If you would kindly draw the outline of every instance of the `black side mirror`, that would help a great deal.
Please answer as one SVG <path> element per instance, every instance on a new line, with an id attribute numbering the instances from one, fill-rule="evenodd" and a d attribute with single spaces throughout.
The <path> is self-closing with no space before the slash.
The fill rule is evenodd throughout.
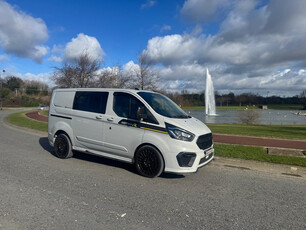
<path id="1" fill-rule="evenodd" d="M 147 119 L 148 115 L 147 116 L 146 110 L 144 106 L 139 106 L 137 110 L 137 115 L 136 115 L 138 120 L 140 120 Z"/>

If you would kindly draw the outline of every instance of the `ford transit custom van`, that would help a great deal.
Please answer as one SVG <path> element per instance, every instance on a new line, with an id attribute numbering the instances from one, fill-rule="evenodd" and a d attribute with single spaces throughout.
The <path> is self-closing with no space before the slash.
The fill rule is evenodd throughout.
<path id="1" fill-rule="evenodd" d="M 140 175 L 147 177 L 157 177 L 163 172 L 183 174 L 196 172 L 200 168 L 214 159 L 214 151 L 211 131 L 204 123 L 188 115 L 170 99 L 161 94 L 148 91 L 124 89 L 82 88 L 80 89 L 57 89 L 53 91 L 50 103 L 48 130 L 49 145 L 53 146 L 57 157 L 65 159 L 73 156 L 73 150 L 101 156 L 134 164 Z"/>

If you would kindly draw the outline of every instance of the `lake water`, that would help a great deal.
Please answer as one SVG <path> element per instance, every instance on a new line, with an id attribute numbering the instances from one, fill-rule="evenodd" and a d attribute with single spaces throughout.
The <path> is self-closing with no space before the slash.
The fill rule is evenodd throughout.
<path id="1" fill-rule="evenodd" d="M 278 110 L 256 110 L 260 116 L 256 123 L 261 124 L 278 124 L 283 125 L 288 124 L 292 125 L 293 124 L 306 124 L 306 117 L 294 114 L 300 111 Z M 217 116 L 206 116 L 204 110 L 193 110 L 189 111 L 185 111 L 190 115 L 206 123 L 242 123 L 239 121 L 240 113 L 245 112 L 242 110 L 217 110 Z"/>

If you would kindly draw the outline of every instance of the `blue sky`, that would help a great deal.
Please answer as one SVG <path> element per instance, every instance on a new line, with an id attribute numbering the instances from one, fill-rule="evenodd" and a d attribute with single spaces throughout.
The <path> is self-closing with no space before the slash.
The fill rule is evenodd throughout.
<path id="1" fill-rule="evenodd" d="M 180 91 L 184 89 L 193 92 L 203 91 L 205 87 L 205 69 L 209 68 L 215 85 L 215 89 L 222 93 L 232 92 L 237 93 L 250 92 L 264 94 L 286 96 L 296 95 L 306 88 L 306 0 L 263 0 L 140 0 L 136 1 L 112 0 L 93 1 L 69 0 L 65 1 L 55 0 L 0 0 L 0 68 L 7 70 L 4 76 L 13 75 L 30 80 L 40 80 L 52 85 L 50 78 L 54 70 L 52 66 L 60 66 L 65 59 L 73 58 L 85 49 L 93 56 L 103 59 L 102 69 L 120 64 L 125 70 L 137 66 L 137 55 L 143 51 L 154 63 L 153 69 L 159 77 L 161 87 L 169 91 Z"/>
<path id="2" fill-rule="evenodd" d="M 161 29 L 165 26 L 171 25 L 171 31 L 175 33 L 182 33 L 185 29 L 180 20 L 179 10 L 184 1 L 177 1 L 169 0 L 156 2 L 151 6 L 145 1 L 95 1 L 91 0 L 87 1 L 73 0 L 63 1 L 59 0 L 51 1 L 43 1 L 24 0 L 20 1 L 6 1 L 12 6 L 14 6 L 17 11 L 21 11 L 35 18 L 40 18 L 44 21 L 48 28 L 49 38 L 44 44 L 52 49 L 53 45 L 64 46 L 80 33 L 95 37 L 99 42 L 106 55 L 104 57 L 104 66 L 111 66 L 119 63 L 123 64 L 131 60 L 136 59 L 137 55 L 145 48 L 148 40 L 153 37 L 169 33 L 169 31 Z M 32 61 L 14 57 L 14 55 L 10 55 L 14 62 L 22 64 L 16 64 L 17 70 L 22 73 L 31 72 L 37 74 L 43 71 L 50 71 L 50 66 L 55 64 L 47 63 L 50 56 L 46 55 L 42 64 L 36 64 Z"/>

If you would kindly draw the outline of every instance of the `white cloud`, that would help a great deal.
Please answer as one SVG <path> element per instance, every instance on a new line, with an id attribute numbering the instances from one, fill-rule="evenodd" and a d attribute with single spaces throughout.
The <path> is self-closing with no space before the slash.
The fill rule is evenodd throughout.
<path id="1" fill-rule="evenodd" d="M 193 22 L 203 22 L 210 21 L 215 18 L 218 11 L 222 11 L 222 10 L 230 5 L 230 0 L 186 0 L 181 10 L 181 13 L 184 18 L 188 21 Z"/>
<path id="2" fill-rule="evenodd" d="M 141 5 L 141 9 L 149 8 L 153 7 L 156 3 L 156 1 L 151 0 L 147 0 L 146 3 L 145 3 Z"/>
<path id="3" fill-rule="evenodd" d="M 123 74 L 128 75 L 134 72 L 134 73 L 138 73 L 140 72 L 140 68 L 138 64 L 136 64 L 132 61 L 129 61 L 129 62 L 123 65 Z"/>
<path id="4" fill-rule="evenodd" d="M 170 35 L 163 37 L 155 37 L 149 40 L 148 43 L 147 48 L 144 52 L 153 62 L 166 64 L 171 63 L 183 62 L 186 58 L 190 59 L 193 55 L 196 48 L 200 45 L 199 40 L 195 38 L 188 35 L 183 36 L 178 34 Z"/>
<path id="5" fill-rule="evenodd" d="M 236 92 L 234 93 L 252 92 L 262 94 L 266 94 L 267 91 L 271 91 L 270 96 L 274 93 L 280 95 L 296 95 L 305 89 L 306 81 L 306 70 L 290 70 L 286 69 L 282 71 L 271 70 L 263 75 L 260 75 L 255 77 L 249 78 L 242 74 L 240 75 L 236 75 L 232 73 L 227 73 L 226 67 L 221 65 L 210 65 L 204 66 L 196 64 L 190 64 L 188 65 L 173 65 L 165 67 L 157 67 L 156 71 L 162 80 L 164 88 L 170 91 L 179 91 L 186 90 L 189 92 L 203 92 L 205 89 L 205 70 L 207 66 L 210 71 L 215 88 L 215 89 L 221 93 Z"/>
<path id="6" fill-rule="evenodd" d="M 0 62 L 4 62 L 9 60 L 9 57 L 8 56 L 4 54 L 5 55 L 0 55 Z"/>
<path id="7" fill-rule="evenodd" d="M 42 19 L 33 17 L 13 7 L 5 1 L 0 0 L 0 45 L 4 51 L 9 54 L 13 54 L 20 57 L 30 58 L 39 63 L 42 62 L 42 58 L 46 55 L 48 51 L 48 47 L 42 45 L 48 38 L 48 34 L 47 27 L 45 23 Z"/>
<path id="8" fill-rule="evenodd" d="M 61 45 L 53 45 L 51 52 L 52 54 L 48 59 L 48 61 L 56 62 L 61 63 L 63 60 L 63 56 L 65 51 L 65 47 Z"/>
<path id="9" fill-rule="evenodd" d="M 76 38 L 72 38 L 71 42 L 67 43 L 66 48 L 65 46 L 65 51 L 64 55 L 66 59 L 70 60 L 74 60 L 80 56 L 82 54 L 87 53 L 92 59 L 96 59 L 101 60 L 102 58 L 105 54 L 98 41 L 95 37 L 93 37 L 80 33 Z"/>
<path id="10" fill-rule="evenodd" d="M 51 55 L 48 60 L 51 61 L 60 63 L 61 61 L 62 63 L 62 58 L 54 55 Z"/>
<path id="11" fill-rule="evenodd" d="M 231 5 L 227 5 L 227 11 L 223 16 L 219 31 L 213 35 L 204 35 L 198 23 L 195 27 L 196 32 L 170 35 L 162 37 L 155 37 L 149 40 L 146 48 L 143 52 L 155 63 L 159 65 L 161 79 L 165 80 L 172 89 L 175 84 L 180 90 L 183 86 L 195 90 L 203 90 L 204 86 L 198 82 L 206 75 L 199 73 L 206 67 L 212 68 L 212 72 L 217 90 L 244 90 L 257 91 L 271 89 L 278 89 L 292 91 L 298 91 L 305 87 L 305 73 L 299 69 L 305 69 L 306 59 L 306 15 L 304 11 L 306 7 L 306 1 L 302 0 L 284 1 L 269 1 L 267 5 L 261 4 L 256 0 L 236 0 L 231 2 Z M 201 7 L 202 4 L 210 4 L 206 1 L 187 0 L 182 9 L 181 13 L 189 7 L 190 13 L 196 15 L 200 12 L 207 15 Z M 221 0 L 211 4 L 216 4 L 217 9 Z M 283 72 L 283 69 L 292 69 L 288 72 Z"/>
<path id="12" fill-rule="evenodd" d="M 51 78 L 53 74 L 54 73 L 49 72 L 45 73 L 35 74 L 30 73 L 20 74 L 19 76 L 24 80 L 28 80 L 33 81 L 31 80 L 43 82 L 44 83 L 48 85 L 49 87 L 53 87 L 54 85 L 52 81 L 51 82 Z"/>
<path id="13" fill-rule="evenodd" d="M 61 45 L 53 45 L 51 53 L 52 52 L 54 54 L 63 54 L 65 49 L 66 48 Z"/>
<path id="14" fill-rule="evenodd" d="M 50 87 L 54 87 L 54 84 L 52 80 L 51 82 L 51 78 L 53 74 L 53 72 L 48 72 L 36 74 L 30 73 L 21 73 L 17 71 L 16 70 L 14 67 L 9 67 L 5 69 L 6 71 L 3 77 L 10 76 L 15 76 L 20 78 L 24 80 L 27 80 L 31 81 L 33 80 L 42 82 L 46 84 Z"/>
<path id="15" fill-rule="evenodd" d="M 170 31 L 171 30 L 171 26 L 169 25 L 163 25 L 160 31 L 163 32 Z"/>

